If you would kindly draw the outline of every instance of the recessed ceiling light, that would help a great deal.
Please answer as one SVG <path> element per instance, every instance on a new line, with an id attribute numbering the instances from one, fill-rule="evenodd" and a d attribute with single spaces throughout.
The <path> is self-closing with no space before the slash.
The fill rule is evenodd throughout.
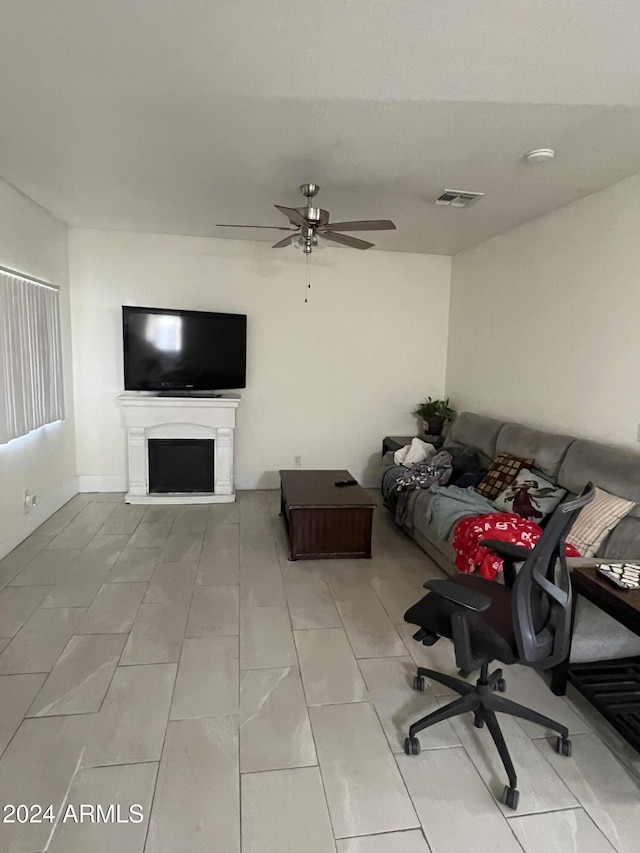
<path id="1" fill-rule="evenodd" d="M 538 149 L 535 149 L 529 152 L 525 156 L 525 158 L 528 162 L 537 163 L 547 162 L 555 157 L 555 153 L 553 149 L 547 148 L 542 148 Z"/>

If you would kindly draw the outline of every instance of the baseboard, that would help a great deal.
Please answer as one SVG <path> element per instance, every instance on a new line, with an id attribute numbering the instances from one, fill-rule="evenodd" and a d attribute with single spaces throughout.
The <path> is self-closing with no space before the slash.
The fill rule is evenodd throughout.
<path id="1" fill-rule="evenodd" d="M 252 490 L 271 490 L 280 488 L 280 480 L 278 472 L 270 471 L 258 476 L 237 474 L 234 478 L 234 483 L 236 491 Z M 372 475 L 366 470 L 352 468 L 351 466 L 350 470 L 357 482 L 365 488 L 379 488 L 380 482 L 380 477 L 377 473 Z"/>
<path id="2" fill-rule="evenodd" d="M 127 492 L 129 486 L 126 476 L 78 476 L 78 492 L 82 493 L 105 492 Z M 269 472 L 264 475 L 236 475 L 234 484 L 236 491 L 251 490 L 266 490 L 279 489 L 279 475 Z M 367 476 L 365 472 L 360 472 L 360 476 L 354 472 L 354 477 L 366 488 L 373 488 L 380 484 L 374 481 L 368 482 L 372 478 Z"/>
<path id="3" fill-rule="evenodd" d="M 279 488 L 279 478 L 276 479 L 270 471 L 268 474 L 262 476 L 246 475 L 240 475 L 236 474 L 234 477 L 234 486 L 236 491 L 255 490 L 270 490 Z"/>
<path id="4" fill-rule="evenodd" d="M 81 493 L 104 492 L 127 492 L 129 487 L 126 476 L 78 476 L 78 491 Z"/>
<path id="5" fill-rule="evenodd" d="M 78 478 L 74 477 L 54 492 L 42 499 L 40 503 L 21 519 L 14 534 L 11 538 L 0 543 L 0 560 L 8 554 L 41 525 L 52 515 L 78 493 Z"/>

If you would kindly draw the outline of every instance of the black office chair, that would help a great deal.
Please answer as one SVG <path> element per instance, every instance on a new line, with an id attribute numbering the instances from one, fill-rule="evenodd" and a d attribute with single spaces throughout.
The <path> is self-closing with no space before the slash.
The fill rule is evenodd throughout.
<path id="1" fill-rule="evenodd" d="M 516 774 L 495 712 L 504 713 L 537 723 L 559 733 L 555 751 L 568 757 L 572 752 L 566 726 L 495 693 L 504 693 L 507 687 L 500 668 L 489 674 L 489 664 L 495 659 L 505 664 L 519 663 L 545 671 L 564 659 L 568 651 L 571 627 L 571 581 L 564 554 L 565 539 L 579 512 L 594 496 L 594 488 L 590 483 L 581 495 L 556 509 L 534 549 L 514 551 L 514 546 L 495 541 L 495 550 L 513 560 L 525 560 L 511 588 L 473 575 L 460 575 L 447 579 L 429 581 L 423 585 L 431 591 L 405 613 L 405 621 L 421 627 L 413 638 L 430 647 L 443 636 L 453 640 L 457 666 L 465 677 L 472 671 L 481 669 L 475 686 L 450 675 L 419 667 L 412 686 L 419 691 L 425 690 L 425 676 L 454 690 L 461 697 L 412 724 L 405 742 L 405 752 L 410 755 L 420 754 L 420 746 L 417 733 L 436 723 L 467 712 L 473 712 L 478 729 L 487 724 L 509 779 L 501 801 L 513 809 L 517 809 L 519 798 Z"/>

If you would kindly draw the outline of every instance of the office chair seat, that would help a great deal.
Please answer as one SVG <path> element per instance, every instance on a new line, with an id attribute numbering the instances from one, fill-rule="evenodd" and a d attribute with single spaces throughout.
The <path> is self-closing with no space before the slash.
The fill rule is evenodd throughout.
<path id="1" fill-rule="evenodd" d="M 511 590 L 502 585 L 475 575 L 460 575 L 448 579 L 452 583 L 478 592 L 490 597 L 492 602 L 488 609 L 480 613 L 468 612 L 467 617 L 471 645 L 475 652 L 506 664 L 517 663 L 518 653 L 511 611 Z M 404 617 L 406 622 L 420 626 L 428 625 L 430 630 L 442 637 L 453 639 L 452 616 L 458 608 L 455 604 L 444 598 L 437 595 L 427 594 L 407 611 Z"/>

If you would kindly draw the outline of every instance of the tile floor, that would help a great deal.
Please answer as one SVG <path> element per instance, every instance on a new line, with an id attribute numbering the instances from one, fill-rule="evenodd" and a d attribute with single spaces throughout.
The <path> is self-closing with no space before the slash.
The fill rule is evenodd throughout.
<path id="1" fill-rule="evenodd" d="M 384 508 L 375 511 L 373 560 L 288 562 L 276 492 L 242 492 L 235 504 L 206 507 L 126 507 L 120 495 L 77 495 L 0 563 L 0 803 L 43 807 L 44 821 L 0 823 L 0 852 L 115 853 L 450 853 L 496 851 L 527 853 L 637 851 L 640 822 L 639 758 L 575 692 L 565 699 L 554 697 L 537 674 L 519 666 L 507 670 L 508 695 L 566 722 L 573 736 L 573 758 L 557 757 L 544 730 L 506 717 L 503 727 L 520 777 L 520 808 L 515 814 L 496 802 L 506 776 L 488 734 L 460 717 L 421 734 L 421 756 L 404 756 L 403 737 L 409 722 L 448 700 L 447 689 L 435 684 L 424 694 L 415 694 L 409 682 L 416 663 L 454 672 L 451 644 L 444 641 L 429 649 L 415 643 L 401 614 L 422 595 L 421 583 L 441 572 L 397 528 Z M 116 822 L 108 805 L 120 806 L 120 821 L 142 814 L 140 822 Z"/>

